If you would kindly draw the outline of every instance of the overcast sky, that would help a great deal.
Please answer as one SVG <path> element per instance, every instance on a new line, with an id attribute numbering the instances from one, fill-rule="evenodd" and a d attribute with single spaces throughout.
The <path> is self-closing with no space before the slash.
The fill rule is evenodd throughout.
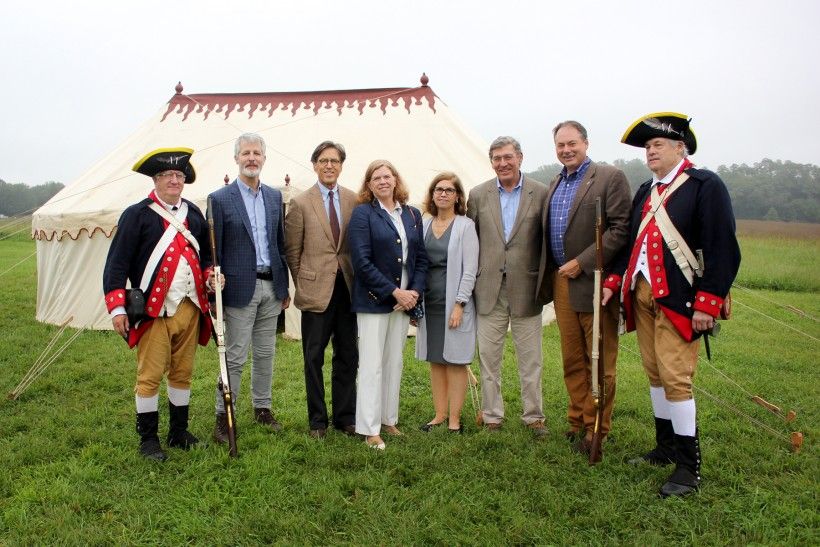
<path id="1" fill-rule="evenodd" d="M 46 1 L 4 2 L 0 10 L 0 180 L 38 184 L 51 179 L 69 184 L 164 106 L 180 79 L 187 93 L 318 90 L 416 86 L 423 71 L 437 95 L 486 142 L 507 133 L 522 141 L 527 171 L 555 161 L 550 128 L 567 118 L 580 120 L 590 130 L 590 157 L 600 160 L 643 158 L 643 151 L 619 143 L 624 128 L 644 113 L 672 110 L 691 115 L 700 146 L 692 159 L 700 166 L 755 162 L 765 158 L 820 164 L 820 31 L 820 1 L 575 1 L 355 1 L 142 1 Z"/>

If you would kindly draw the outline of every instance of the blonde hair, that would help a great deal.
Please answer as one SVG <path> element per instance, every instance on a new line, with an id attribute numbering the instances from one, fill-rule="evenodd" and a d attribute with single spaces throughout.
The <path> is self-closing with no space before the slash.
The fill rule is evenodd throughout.
<path id="1" fill-rule="evenodd" d="M 382 167 L 387 167 L 391 172 L 395 179 L 396 183 L 393 193 L 393 200 L 404 206 L 409 198 L 409 193 L 400 176 L 393 164 L 386 160 L 375 160 L 369 164 L 366 170 L 362 184 L 358 193 L 358 203 L 371 203 L 375 198 L 369 186 L 371 180 L 374 172 Z"/>

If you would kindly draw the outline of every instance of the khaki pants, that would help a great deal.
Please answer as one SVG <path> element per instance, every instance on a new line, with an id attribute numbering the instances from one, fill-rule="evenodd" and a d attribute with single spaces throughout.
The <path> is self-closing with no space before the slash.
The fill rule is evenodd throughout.
<path id="1" fill-rule="evenodd" d="M 544 420 L 542 405 L 542 326 L 540 313 L 530 317 L 511 317 L 507 297 L 506 280 L 503 280 L 496 306 L 489 314 L 477 316 L 477 336 L 481 375 L 482 405 L 483 416 L 486 423 L 500 423 L 504 417 L 504 405 L 501 390 L 501 371 L 504 342 L 509 325 L 517 357 L 522 401 L 522 420 L 526 424 Z"/>
<path id="2" fill-rule="evenodd" d="M 673 402 L 692 399 L 692 382 L 696 369 L 699 346 L 699 341 L 688 342 L 683 339 L 653 298 L 650 284 L 640 275 L 633 294 L 633 307 L 635 315 L 637 339 L 642 358 L 643 366 L 652 387 L 663 387 L 667 401 Z"/>
<path id="3" fill-rule="evenodd" d="M 554 307 L 560 335 L 563 366 L 565 383 L 569 397 L 567 416 L 571 431 L 592 431 L 594 427 L 596 410 L 592 396 L 591 357 L 593 321 L 593 313 L 574 312 L 569 300 L 569 280 L 557 274 L 554 279 Z M 605 388 L 604 405 L 601 429 L 602 435 L 607 435 L 611 428 L 611 421 L 616 389 L 616 365 L 618 349 L 618 302 L 616 297 L 604 308 L 601 320 L 602 326 L 603 346 L 599 348 L 599 355 L 603 360 Z"/>
<path id="4" fill-rule="evenodd" d="M 194 358 L 199 335 L 200 317 L 200 310 L 187 296 L 182 301 L 173 316 L 154 319 L 139 341 L 137 348 L 137 379 L 135 390 L 138 396 L 146 398 L 157 395 L 162 378 L 167 372 L 167 382 L 169 386 L 180 389 L 190 389 Z"/>

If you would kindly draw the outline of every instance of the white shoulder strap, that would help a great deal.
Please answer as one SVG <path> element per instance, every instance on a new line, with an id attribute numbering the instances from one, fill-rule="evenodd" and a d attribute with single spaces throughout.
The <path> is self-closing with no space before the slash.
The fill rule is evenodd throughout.
<path id="1" fill-rule="evenodd" d="M 697 259 L 671 220 L 663 203 L 690 178 L 687 173 L 682 173 L 661 193 L 650 190 L 650 210 L 642 220 L 638 234 L 642 233 L 649 221 L 654 218 L 663 238 L 674 258 L 676 263 L 691 286 L 695 275 L 702 275 Z"/>
<path id="2" fill-rule="evenodd" d="M 155 202 L 151 203 L 150 208 L 162 217 L 179 232 L 180 232 L 198 253 L 200 252 L 199 243 L 190 231 L 182 224 L 187 216 L 188 208 L 187 204 L 183 201 L 177 212 L 176 216 L 173 215 L 164 208 Z M 180 217 L 182 221 L 179 220 Z"/>
<path id="3" fill-rule="evenodd" d="M 149 257 L 140 282 L 140 289 L 145 293 L 149 288 L 149 284 L 153 273 L 171 243 L 175 237 L 177 232 L 182 233 L 185 238 L 191 243 L 198 253 L 199 249 L 198 243 L 189 230 L 182 224 L 187 216 L 188 206 L 184 201 L 177 212 L 177 217 L 174 216 L 154 201 L 149 207 L 162 217 L 168 221 L 169 225 L 165 231 Z"/>

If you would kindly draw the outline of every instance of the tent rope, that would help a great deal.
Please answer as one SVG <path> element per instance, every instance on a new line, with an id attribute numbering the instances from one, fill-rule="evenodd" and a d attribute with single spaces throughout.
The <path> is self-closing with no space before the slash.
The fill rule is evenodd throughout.
<path id="1" fill-rule="evenodd" d="M 733 299 L 733 304 L 737 304 L 758 314 L 763 316 L 771 321 L 789 329 L 803 336 L 816 342 L 820 342 L 820 339 L 817 338 L 801 330 L 775 318 L 747 304 L 738 301 Z"/>
<path id="2" fill-rule="evenodd" d="M 706 397 L 718 405 L 730 410 L 736 414 L 745 418 L 774 437 L 784 441 L 790 444 L 795 452 L 799 450 L 802 443 L 802 433 L 794 432 L 788 436 L 744 412 L 701 387 L 692 384 L 693 389 Z M 698 355 L 698 361 L 708 363 L 713 370 L 717 370 L 723 378 L 727 380 L 752 398 L 754 397 L 751 393 L 703 358 Z M 627 346 L 619 342 L 619 348 L 641 359 L 640 353 Z M 776 415 L 778 413 L 766 406 L 763 407 Z"/>
<path id="3" fill-rule="evenodd" d="M 19 383 L 8 395 L 8 399 L 17 400 L 22 393 L 44 372 L 46 368 L 56 360 L 84 330 L 84 328 L 80 328 L 69 337 L 59 348 L 49 355 L 49 353 L 62 335 L 73 317 L 69 317 L 60 327 L 29 370 L 23 377 Z"/>
<path id="4" fill-rule="evenodd" d="M 811 315 L 804 311 L 790 305 L 786 305 L 764 296 L 754 289 L 742 286 L 736 283 L 733 283 L 732 287 L 742 290 L 774 306 L 782 308 L 792 312 L 800 316 L 816 322 L 820 322 L 820 319 Z"/>
<path id="5" fill-rule="evenodd" d="M 18 262 L 9 268 L 2 272 L 0 272 L 0 277 L 4 276 L 4 275 L 12 270 L 24 262 L 36 255 L 36 249 L 35 251 Z"/>

